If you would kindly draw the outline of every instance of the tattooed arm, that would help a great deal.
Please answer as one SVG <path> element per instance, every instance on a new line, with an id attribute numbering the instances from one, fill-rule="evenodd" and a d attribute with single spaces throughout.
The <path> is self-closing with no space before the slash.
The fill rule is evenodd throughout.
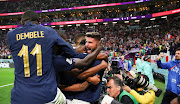
<path id="1" fill-rule="evenodd" d="M 99 75 L 95 75 L 97 76 L 90 77 L 85 81 L 82 83 L 80 83 L 74 84 L 70 86 L 60 85 L 59 83 L 59 88 L 64 91 L 71 91 L 75 92 L 79 91 L 83 91 L 91 84 L 96 85 L 100 82 Z"/>
<path id="2" fill-rule="evenodd" d="M 74 84 L 71 86 L 67 86 L 59 85 L 59 88 L 64 91 L 71 91 L 75 92 L 79 91 L 83 91 L 89 86 L 89 82 L 85 81 L 86 82 L 75 84 Z"/>

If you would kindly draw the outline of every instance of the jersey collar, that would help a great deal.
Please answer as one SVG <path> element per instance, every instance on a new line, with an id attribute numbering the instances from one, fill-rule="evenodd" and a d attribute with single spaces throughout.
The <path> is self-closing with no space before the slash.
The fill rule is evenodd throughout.
<path id="1" fill-rule="evenodd" d="M 28 21 L 24 23 L 26 24 L 23 26 L 30 26 L 37 25 L 29 21 Z"/>

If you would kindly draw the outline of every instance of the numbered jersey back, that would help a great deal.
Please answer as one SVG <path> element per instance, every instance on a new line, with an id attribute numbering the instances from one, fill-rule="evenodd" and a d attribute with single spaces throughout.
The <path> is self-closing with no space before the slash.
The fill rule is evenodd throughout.
<path id="1" fill-rule="evenodd" d="M 7 36 L 8 40 L 8 44 L 11 51 L 11 53 L 13 57 L 15 68 L 15 82 L 14 87 L 12 91 L 12 98 L 13 104 L 17 104 L 15 103 L 21 104 L 22 102 L 20 103 L 17 101 L 20 100 L 20 102 L 22 98 L 26 99 L 25 101 L 30 101 L 30 104 L 38 104 L 45 103 L 49 101 L 53 100 L 56 94 L 56 89 L 57 87 L 55 73 L 52 63 L 52 46 L 55 44 L 60 45 L 66 48 L 63 48 L 66 53 L 69 52 L 70 56 L 72 56 L 75 54 L 72 48 L 58 35 L 56 31 L 48 27 L 46 27 L 39 25 L 34 24 L 30 22 L 26 22 L 26 24 L 22 27 L 13 30 L 9 32 Z M 28 104 L 28 102 L 24 102 L 22 103 L 24 104 Z M 20 96 L 22 97 L 17 97 L 15 96 Z M 70 54 L 71 51 L 72 54 Z"/>

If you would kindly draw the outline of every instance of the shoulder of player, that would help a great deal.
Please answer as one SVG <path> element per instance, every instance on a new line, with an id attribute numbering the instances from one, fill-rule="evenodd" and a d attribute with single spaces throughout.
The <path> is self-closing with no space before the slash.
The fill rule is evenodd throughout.
<path id="1" fill-rule="evenodd" d="M 8 31 L 7 35 L 14 34 L 15 34 L 23 27 L 20 27 L 16 28 L 10 31 Z"/>

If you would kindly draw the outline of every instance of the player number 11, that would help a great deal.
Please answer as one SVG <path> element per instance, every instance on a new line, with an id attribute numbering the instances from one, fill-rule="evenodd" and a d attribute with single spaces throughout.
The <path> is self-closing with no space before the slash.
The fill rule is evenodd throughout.
<path id="1" fill-rule="evenodd" d="M 25 45 L 24 44 L 18 54 L 18 56 L 23 57 L 24 67 L 24 71 L 25 77 L 30 77 L 30 72 L 29 61 L 28 46 Z M 37 66 L 37 76 L 42 76 L 42 56 L 41 49 L 41 45 L 37 44 L 36 44 L 32 51 L 29 53 L 32 54 L 34 57 L 36 54 Z"/>

